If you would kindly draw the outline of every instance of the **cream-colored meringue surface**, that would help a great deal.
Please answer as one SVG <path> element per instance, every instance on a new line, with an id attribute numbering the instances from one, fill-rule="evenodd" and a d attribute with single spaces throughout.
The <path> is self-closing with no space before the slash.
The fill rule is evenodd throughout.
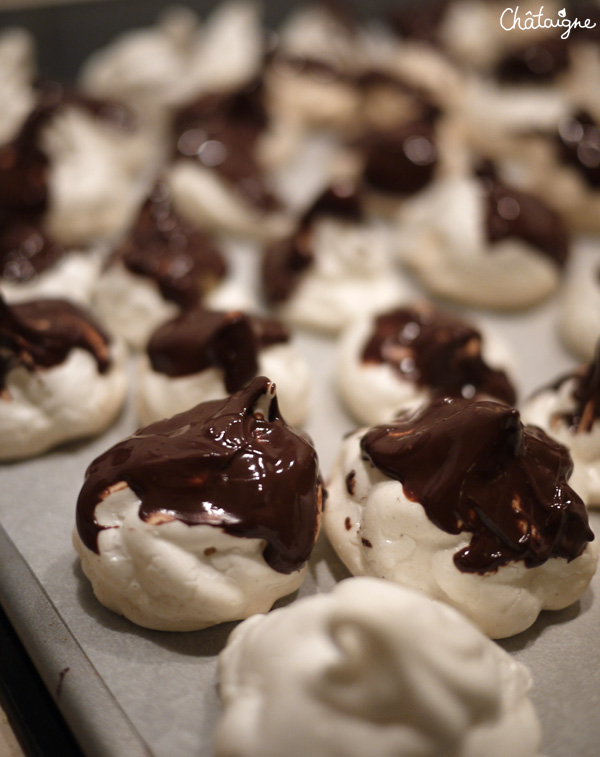
<path id="1" fill-rule="evenodd" d="M 304 274 L 288 300 L 277 307 L 276 311 L 279 316 L 292 324 L 334 335 L 359 316 L 400 302 L 407 295 L 402 280 L 394 271 L 391 256 L 391 241 L 388 229 L 377 224 L 359 224 L 340 221 L 325 217 L 315 221 L 311 229 L 314 261 Z"/>
<path id="2" fill-rule="evenodd" d="M 137 392 L 137 404 L 140 421 L 145 425 L 188 409 L 201 402 L 226 397 L 228 393 L 225 386 L 224 373 L 222 369 L 211 367 L 194 374 L 173 378 L 153 370 L 147 355 L 140 358 Z M 308 365 L 296 348 L 290 343 L 272 345 L 261 350 L 258 356 L 258 375 L 269 376 L 276 385 L 279 407 L 286 422 L 293 426 L 302 426 L 306 420 L 310 406 L 311 377 Z"/>
<path id="3" fill-rule="evenodd" d="M 561 609 L 573 603 L 583 594 L 595 572 L 598 559 L 598 541 L 589 542 L 579 557 L 569 561 L 563 558 L 551 558 L 537 567 L 527 568 L 523 562 L 510 562 L 487 574 L 461 572 L 453 562 L 454 555 L 469 544 L 472 536 L 467 532 L 452 534 L 441 530 L 428 518 L 422 505 L 407 498 L 401 483 L 388 477 L 365 460 L 360 448 L 360 441 L 365 432 L 364 428 L 345 439 L 329 480 L 327 505 L 323 517 L 324 528 L 334 549 L 352 574 L 381 577 L 421 591 L 431 597 L 444 601 L 460 610 L 492 638 L 501 638 L 517 634 L 532 625 L 542 609 Z"/>
<path id="4" fill-rule="evenodd" d="M 256 616 L 236 627 L 219 659 L 219 688 L 224 710 L 215 739 L 217 757 L 332 757 L 390 757 L 437 757 L 450 754 L 457 757 L 534 757 L 539 754 L 540 730 L 528 693 L 531 683 L 528 671 L 487 638 L 455 610 L 411 590 L 376 578 L 351 578 L 340 583 L 329 593 L 308 597 L 264 616 Z"/>
<path id="5" fill-rule="evenodd" d="M 396 250 L 399 257 L 415 274 L 421 283 L 432 293 L 470 305 L 503 309 L 521 308 L 542 301 L 557 289 L 560 279 L 560 268 L 526 242 L 516 238 L 508 238 L 491 245 L 486 237 L 484 222 L 484 200 L 478 180 L 468 177 L 450 177 L 440 181 L 401 209 L 397 219 Z"/>
<path id="6" fill-rule="evenodd" d="M 6 391 L 0 398 L 0 459 L 9 460 L 24 458 L 40 454 L 63 442 L 99 434 L 114 421 L 125 400 L 128 384 L 126 369 L 126 350 L 121 342 L 115 341 L 111 351 L 112 364 L 106 373 L 99 373 L 95 359 L 87 351 L 77 348 L 71 350 L 66 360 L 53 368 L 39 368 L 31 372 L 22 366 L 9 371 L 6 378 Z"/>
<path id="7" fill-rule="evenodd" d="M 36 71 L 34 41 L 31 35 L 24 29 L 16 27 L 3 31 L 0 35 L 0 95 L 3 105 L 0 115 L 0 145 L 7 143 L 14 138 L 34 104 L 35 98 L 32 84 Z"/>
<path id="8" fill-rule="evenodd" d="M 219 528 L 207 525 L 190 526 L 176 520 L 158 525 L 144 521 L 139 517 L 140 500 L 123 481 L 113 486 L 104 500 L 96 508 L 96 518 L 101 526 L 109 526 L 98 535 L 99 553 L 93 552 L 83 544 L 76 529 L 73 533 L 73 543 L 81 559 L 83 571 L 91 582 L 97 599 L 105 606 L 143 627 L 172 631 L 190 631 L 268 611 L 277 599 L 294 591 L 301 585 L 306 571 L 306 566 L 289 574 L 279 573 L 266 563 L 263 556 L 264 539 L 231 536 Z"/>

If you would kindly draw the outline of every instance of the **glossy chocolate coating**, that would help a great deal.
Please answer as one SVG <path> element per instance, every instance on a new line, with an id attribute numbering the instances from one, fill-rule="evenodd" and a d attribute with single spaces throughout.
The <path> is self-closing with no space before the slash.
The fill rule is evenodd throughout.
<path id="1" fill-rule="evenodd" d="M 423 118 L 384 132 L 375 132 L 364 140 L 366 161 L 364 171 L 364 179 L 376 190 L 393 195 L 408 196 L 416 193 L 428 185 L 433 178 L 438 161 L 434 124 L 430 118 Z"/>
<path id="2" fill-rule="evenodd" d="M 493 167 L 488 164 L 482 164 L 477 171 L 482 183 L 487 204 L 486 225 L 488 238 L 491 244 L 512 238 L 517 238 L 525 241 L 562 269 L 565 265 L 569 254 L 569 243 L 566 229 L 558 214 L 535 196 L 504 185 L 496 178 Z"/>
<path id="3" fill-rule="evenodd" d="M 50 238 L 34 221 L 28 221 L 24 218 L 17 217 L 3 225 L 0 224 L 0 277 L 6 281 L 20 283 L 30 280 L 54 265 L 67 253 L 64 246 Z"/>
<path id="4" fill-rule="evenodd" d="M 318 532 L 321 502 L 321 488 L 317 455 L 312 445 L 304 436 L 290 428 L 281 417 L 271 382 L 259 376 L 246 388 L 225 399 L 203 403 L 188 411 L 141 429 L 97 458 L 89 467 L 78 499 L 76 519 L 79 535 L 88 549 L 98 552 L 97 536 L 103 528 L 95 519 L 95 510 L 111 486 L 125 482 L 140 500 L 139 518 L 150 522 L 178 520 L 189 526 L 209 525 L 235 536 L 264 539 L 266 543 L 263 554 L 267 563 L 278 572 L 289 573 L 299 569 L 308 560 Z"/>
<path id="5" fill-rule="evenodd" d="M 262 82 L 255 80 L 240 90 L 233 93 L 212 94 L 206 95 L 184 107 L 176 115 L 173 128 L 177 156 L 196 159 L 204 167 L 216 170 L 242 194 L 245 200 L 261 210 L 266 211 L 277 209 L 280 204 L 266 186 L 262 171 L 256 158 L 256 150 L 258 139 L 268 126 L 268 117 L 263 100 L 264 96 Z"/>
<path id="6" fill-rule="evenodd" d="M 267 302 L 271 304 L 284 302 L 290 297 L 308 268 L 312 265 L 314 258 L 312 243 L 312 225 L 317 219 L 326 217 L 350 223 L 360 223 L 364 218 L 361 196 L 359 187 L 351 181 L 341 181 L 333 184 L 320 195 L 305 212 L 300 220 L 297 231 L 289 238 L 274 243 L 267 248 L 263 259 L 262 272 L 263 289 Z"/>
<path id="7" fill-rule="evenodd" d="M 484 362 L 482 355 L 482 335 L 466 322 L 426 304 L 420 304 L 410 307 L 401 307 L 378 316 L 362 353 L 362 361 L 366 363 L 385 363 L 391 366 L 401 378 L 427 388 L 436 396 L 444 396 L 472 398 L 477 395 L 487 395 L 514 405 L 516 397 L 514 388 L 504 372 L 490 367 Z"/>
<path id="8" fill-rule="evenodd" d="M 558 38 L 541 40 L 513 51 L 504 58 L 498 65 L 496 73 L 500 81 L 511 84 L 544 84 L 552 81 L 561 73 L 567 70 L 569 65 L 569 47 L 567 42 Z"/>
<path id="9" fill-rule="evenodd" d="M 486 574 L 513 561 L 523 561 L 527 567 L 536 567 L 553 557 L 562 557 L 569 561 L 579 556 L 594 536 L 589 526 L 586 508 L 581 499 L 567 484 L 573 465 L 568 451 L 535 426 L 522 426 L 518 411 L 502 403 L 445 398 L 436 400 L 416 413 L 405 413 L 392 423 L 374 427 L 360 441 L 364 457 L 387 476 L 401 482 L 406 498 L 422 505 L 428 517 L 437 527 L 450 534 L 472 533 L 470 544 L 454 555 L 454 562 L 459 571 Z"/>
<path id="10" fill-rule="evenodd" d="M 289 331 L 275 319 L 245 314 L 239 311 L 223 312 L 206 310 L 197 307 L 166 323 L 155 332 L 148 343 L 147 350 L 153 370 L 171 377 L 178 377 L 198 373 L 210 367 L 215 367 L 223 370 L 227 392 L 232 393 L 240 389 L 256 376 L 258 369 L 258 359 L 260 350 L 269 346 L 289 341 Z"/>
<path id="11" fill-rule="evenodd" d="M 580 111 L 569 118 L 563 119 L 559 125 L 559 133 L 558 140 L 560 157 L 569 165 L 575 168 L 589 186 L 595 190 L 600 190 L 600 125 L 586 111 Z"/>
<path id="12" fill-rule="evenodd" d="M 183 221 L 174 211 L 165 185 L 157 184 L 152 194 L 142 207 L 134 227 L 125 241 L 114 253 L 113 261 L 120 260 L 132 273 L 152 279 L 156 282 L 164 298 L 186 308 L 194 305 L 224 277 L 227 271 L 225 260 L 210 237 Z"/>
<path id="13" fill-rule="evenodd" d="M 92 318 L 70 302 L 57 299 L 37 300 L 9 306 L 0 295 L 0 391 L 5 389 L 8 372 L 22 366 L 29 371 L 54 367 L 64 362 L 74 348 L 86 350 L 95 359 L 99 373 L 105 373 L 110 365 L 108 338 Z"/>

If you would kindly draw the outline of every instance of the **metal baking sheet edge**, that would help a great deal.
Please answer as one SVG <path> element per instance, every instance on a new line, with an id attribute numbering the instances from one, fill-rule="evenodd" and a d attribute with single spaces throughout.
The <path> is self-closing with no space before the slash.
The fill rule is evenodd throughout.
<path id="1" fill-rule="evenodd" d="M 124 712 L 76 640 L 42 586 L 0 523 L 0 603 L 85 755 L 89 757 L 120 757 L 126 753 L 130 757 L 154 757 L 154 753 L 147 745 Z M 28 630 L 34 627 L 43 628 L 45 633 L 32 634 Z"/>

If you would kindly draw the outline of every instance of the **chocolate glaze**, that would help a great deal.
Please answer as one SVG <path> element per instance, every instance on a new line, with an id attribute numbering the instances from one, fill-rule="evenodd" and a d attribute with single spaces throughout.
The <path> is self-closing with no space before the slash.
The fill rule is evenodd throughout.
<path id="1" fill-rule="evenodd" d="M 514 405 L 516 398 L 515 390 L 504 371 L 493 369 L 484 362 L 482 355 L 482 335 L 469 324 L 431 306 L 424 303 L 409 307 L 401 307 L 376 317 L 373 331 L 366 342 L 362 354 L 362 361 L 366 363 L 385 363 L 391 366 L 401 378 L 427 388 L 436 396 L 444 396 L 472 398 L 477 395 L 487 395 Z"/>
<path id="2" fill-rule="evenodd" d="M 0 209 L 13 213 L 42 214 L 48 207 L 48 182 L 49 162 L 39 143 L 41 131 L 58 111 L 65 106 L 77 106 L 97 117 L 121 128 L 129 128 L 132 124 L 126 108 L 118 104 L 85 96 L 78 92 L 53 82 L 42 82 L 37 87 L 37 102 L 13 141 L 0 147 Z"/>
<path id="3" fill-rule="evenodd" d="M 499 181 L 491 164 L 485 162 L 476 171 L 482 182 L 487 204 L 486 226 L 489 242 L 494 243 L 511 238 L 521 239 L 531 245 L 562 269 L 565 265 L 569 254 L 569 245 L 567 231 L 558 214 L 535 196 L 507 186 Z"/>
<path id="4" fill-rule="evenodd" d="M 160 327 L 150 339 L 147 350 L 153 370 L 172 377 L 186 376 L 213 367 L 223 370 L 226 389 L 230 394 L 240 389 L 256 376 L 259 364 L 258 359 L 260 350 L 272 345 L 289 341 L 289 333 L 283 325 L 274 319 L 246 314 L 238 311 L 224 312 L 205 310 L 198 306 Z"/>
<path id="5" fill-rule="evenodd" d="M 362 436 L 361 445 L 363 456 L 387 476 L 401 482 L 407 498 L 422 505 L 428 517 L 437 527 L 450 534 L 472 533 L 470 544 L 454 555 L 454 564 L 462 572 L 485 574 L 513 561 L 523 561 L 527 567 L 536 567 L 553 557 L 562 557 L 569 561 L 579 556 L 594 536 L 589 526 L 586 508 L 581 499 L 567 484 L 573 465 L 567 449 L 552 440 L 539 428 L 522 424 L 517 410 L 502 403 L 445 398 L 437 400 L 413 414 L 406 413 L 390 424 L 375 427 Z"/>
<path id="6" fill-rule="evenodd" d="M 37 223 L 16 216 L 12 221 L 8 221 L 5 225 L 0 224 L 0 277 L 6 281 L 21 283 L 30 280 L 51 267 L 66 254 L 66 248 L 48 236 Z"/>
<path id="7" fill-rule="evenodd" d="M 182 308 L 193 306 L 226 275 L 227 267 L 224 259 L 212 240 L 200 230 L 186 223 L 174 212 L 166 186 L 159 183 L 142 207 L 134 227 L 125 241 L 114 253 L 113 261 L 120 260 L 132 273 L 152 279 L 156 282 L 163 297 L 178 304 Z"/>
<path id="8" fill-rule="evenodd" d="M 538 41 L 513 51 L 500 61 L 497 67 L 496 74 L 501 82 L 513 84 L 544 84 L 552 81 L 560 74 L 567 70 L 570 62 L 569 47 L 566 41 L 557 37 Z"/>
<path id="9" fill-rule="evenodd" d="M 261 210 L 268 211 L 280 208 L 279 202 L 267 188 L 262 171 L 256 158 L 256 151 L 258 139 L 268 126 L 269 120 L 265 106 L 262 81 L 255 80 L 234 93 L 222 93 L 205 95 L 181 109 L 175 116 L 173 128 L 177 156 L 192 158 L 199 161 L 202 166 L 215 169 L 242 194 L 245 200 Z"/>
<path id="10" fill-rule="evenodd" d="M 372 187 L 381 192 L 402 196 L 415 194 L 429 184 L 434 175 L 438 160 L 434 123 L 430 116 L 383 132 L 375 132 L 367 136 L 363 142 L 366 160 L 364 171 L 364 178 Z"/>
<path id="11" fill-rule="evenodd" d="M 560 156 L 564 162 L 576 169 L 588 185 L 595 190 L 600 189 L 600 125 L 586 111 L 579 111 L 571 117 L 564 119 L 559 125 L 558 143 Z"/>
<path id="12" fill-rule="evenodd" d="M 320 218 L 327 217 L 351 223 L 360 223 L 364 218 L 361 196 L 359 187 L 351 181 L 340 181 L 333 184 L 322 193 L 305 212 L 300 220 L 297 231 L 290 237 L 274 243 L 267 248 L 263 259 L 262 272 L 263 289 L 267 302 L 271 304 L 284 302 L 290 297 L 308 268 L 312 265 L 314 258 L 312 243 L 312 224 Z"/>
<path id="13" fill-rule="evenodd" d="M 0 295 L 0 391 L 5 390 L 7 373 L 20 366 L 31 372 L 40 369 L 55 367 L 65 361 L 72 349 L 79 348 L 88 351 L 96 361 L 99 373 L 105 373 L 110 366 L 109 349 L 109 340 L 92 318 L 70 302 L 57 299 L 37 300 L 9 306 Z"/>
<path id="14" fill-rule="evenodd" d="M 141 429 L 97 458 L 89 467 L 77 504 L 76 523 L 81 540 L 91 550 L 98 553 L 97 536 L 103 528 L 95 518 L 95 507 L 105 498 L 110 487 L 126 482 L 140 500 L 139 516 L 143 521 L 158 524 L 175 519 L 189 526 L 207 525 L 219 528 L 232 535 L 265 540 L 264 558 L 273 569 L 282 573 L 290 573 L 298 569 L 308 560 L 318 532 L 321 502 L 321 485 L 316 452 L 307 439 L 289 427 L 281 417 L 271 382 L 259 376 L 245 389 L 225 399 L 203 403 L 188 411 Z"/>

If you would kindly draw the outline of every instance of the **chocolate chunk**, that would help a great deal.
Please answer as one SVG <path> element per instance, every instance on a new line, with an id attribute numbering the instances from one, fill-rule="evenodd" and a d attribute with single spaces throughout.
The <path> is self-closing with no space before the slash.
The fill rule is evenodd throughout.
<path id="1" fill-rule="evenodd" d="M 290 573 L 299 569 L 309 558 L 318 530 L 321 502 L 321 485 L 316 452 L 306 437 L 290 428 L 281 418 L 270 380 L 260 377 L 253 380 L 249 387 L 225 399 L 203 403 L 188 411 L 140 430 L 99 457 L 89 466 L 77 505 L 77 528 L 84 545 L 98 553 L 97 536 L 105 528 L 96 521 L 95 510 L 111 486 L 124 481 L 140 500 L 139 517 L 146 522 L 164 514 L 189 526 L 210 525 L 234 536 L 263 539 L 266 544 L 263 554 L 267 563 L 277 572 Z"/>
<path id="2" fill-rule="evenodd" d="M 160 327 L 150 339 L 147 350 L 153 370 L 172 377 L 177 377 L 197 373 L 211 367 L 223 369 L 226 389 L 230 393 L 239 390 L 257 375 L 259 351 L 265 347 L 289 341 L 289 333 L 285 327 L 274 319 L 248 315 L 237 311 L 227 312 L 210 311 L 197 307 Z"/>
<path id="3" fill-rule="evenodd" d="M 9 372 L 21 366 L 30 371 L 55 367 L 66 360 L 72 349 L 79 348 L 88 351 L 96 361 L 99 373 L 105 373 L 110 365 L 108 338 L 92 318 L 70 302 L 57 299 L 38 300 L 9 306 L 0 295 L 0 390 L 6 389 L 6 378 Z"/>
<path id="4" fill-rule="evenodd" d="M 223 257 L 211 238 L 201 231 L 184 222 L 172 208 L 169 195 L 165 185 L 159 183 L 142 207 L 134 227 L 124 242 L 113 254 L 113 260 L 121 260 L 128 270 L 135 274 L 153 279 L 157 284 L 164 298 L 186 308 L 193 306 L 200 300 L 226 275 L 227 267 Z"/>
<path id="5" fill-rule="evenodd" d="M 562 269 L 565 265 L 569 254 L 569 243 L 566 229 L 558 214 L 535 196 L 504 185 L 497 179 L 493 165 L 486 163 L 479 167 L 477 172 L 481 179 L 487 206 L 486 223 L 487 237 L 492 244 L 506 239 L 515 238 L 525 241 Z"/>
<path id="6" fill-rule="evenodd" d="M 586 111 L 580 111 L 571 117 L 563 119 L 559 124 L 558 144 L 560 156 L 564 162 L 576 169 L 588 185 L 595 190 L 600 189 L 600 125 Z"/>
<path id="7" fill-rule="evenodd" d="M 579 556 L 594 536 L 589 526 L 586 508 L 581 499 L 567 484 L 573 465 L 568 451 L 535 426 L 523 426 L 517 411 L 502 403 L 448 398 L 436 400 L 416 413 L 405 413 L 392 423 L 375 427 L 362 436 L 361 447 L 364 457 L 390 478 L 401 481 L 406 498 L 422 505 L 428 517 L 437 527 L 450 534 L 472 533 L 470 544 L 454 555 L 454 563 L 460 571 L 485 574 L 513 561 L 523 561 L 527 567 L 536 567 L 552 557 L 562 557 L 569 561 Z"/>
<path id="8" fill-rule="evenodd" d="M 504 371 L 491 368 L 484 361 L 482 354 L 482 336 L 478 331 L 465 322 L 427 304 L 423 303 L 409 307 L 401 307 L 376 317 L 373 331 L 369 337 L 362 352 L 362 361 L 366 363 L 384 363 L 390 365 L 403 379 L 430 389 L 434 395 L 471 398 L 484 394 L 514 405 L 516 398 L 515 390 Z"/>

